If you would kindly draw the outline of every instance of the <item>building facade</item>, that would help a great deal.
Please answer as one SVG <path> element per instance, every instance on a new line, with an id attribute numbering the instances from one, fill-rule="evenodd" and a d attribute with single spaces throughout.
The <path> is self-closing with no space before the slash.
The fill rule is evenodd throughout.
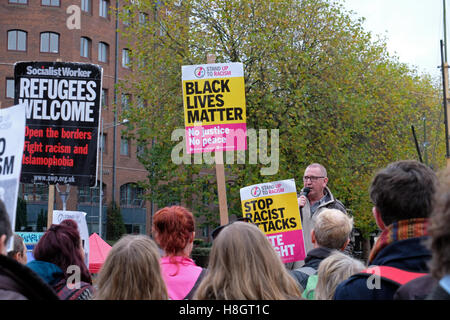
<path id="1" fill-rule="evenodd" d="M 12 106 L 14 102 L 14 63 L 21 61 L 52 61 L 94 63 L 103 68 L 101 117 L 103 121 L 103 136 L 99 137 L 101 149 L 103 153 L 103 166 L 97 171 L 102 173 L 102 179 L 98 176 L 97 187 L 86 186 L 82 187 L 70 186 L 66 191 L 67 185 L 58 186 L 55 195 L 54 210 L 63 210 L 62 196 L 67 192 L 66 210 L 86 212 L 89 232 L 99 232 L 100 200 L 100 179 L 103 185 L 102 212 L 102 237 L 106 234 L 106 207 L 113 199 L 120 205 L 123 218 L 128 233 L 150 234 L 151 225 L 152 207 L 148 201 L 143 200 L 144 190 L 137 187 L 135 183 L 146 178 L 147 172 L 137 159 L 138 150 L 135 143 L 121 137 L 122 123 L 120 112 L 133 97 L 114 95 L 115 80 L 123 80 L 130 71 L 127 43 L 119 37 L 116 45 L 116 18 L 114 10 L 117 1 L 107 0 L 0 0 L 0 100 L 0 108 Z M 48 210 L 49 185 L 20 184 L 20 196 L 27 201 L 27 213 L 28 231 L 36 231 L 38 214 Z M 114 102 L 117 102 L 117 117 L 115 122 Z M 115 172 L 115 185 L 112 184 Z M 119 22 L 119 28 L 124 26 Z M 116 139 L 113 138 L 116 129 Z"/>

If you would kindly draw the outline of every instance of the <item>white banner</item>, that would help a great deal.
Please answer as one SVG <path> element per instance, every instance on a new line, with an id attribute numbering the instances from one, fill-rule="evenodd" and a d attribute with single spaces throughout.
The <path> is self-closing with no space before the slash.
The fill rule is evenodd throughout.
<path id="1" fill-rule="evenodd" d="M 12 230 L 15 231 L 16 215 L 16 211 L 21 170 L 25 131 L 25 104 L 20 104 L 8 108 L 0 109 L 0 198 L 4 204 L 10 220 Z M 12 250 L 13 240 L 12 236 L 7 246 L 8 251 Z"/>

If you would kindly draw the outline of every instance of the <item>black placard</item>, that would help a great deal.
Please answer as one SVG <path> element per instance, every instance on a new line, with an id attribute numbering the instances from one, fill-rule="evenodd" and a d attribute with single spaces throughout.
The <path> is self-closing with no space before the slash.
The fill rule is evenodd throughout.
<path id="1" fill-rule="evenodd" d="M 15 64 L 14 70 L 15 82 L 15 104 L 26 103 L 26 123 L 24 152 L 22 162 L 21 182 L 32 183 L 68 184 L 82 186 L 94 186 L 96 179 L 97 156 L 102 80 L 102 70 L 100 66 L 91 64 L 60 62 L 20 62 Z"/>

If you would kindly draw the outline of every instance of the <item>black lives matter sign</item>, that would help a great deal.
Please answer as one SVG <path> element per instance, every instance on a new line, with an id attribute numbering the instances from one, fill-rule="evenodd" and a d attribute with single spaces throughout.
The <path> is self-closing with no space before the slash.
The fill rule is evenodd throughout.
<path id="1" fill-rule="evenodd" d="M 95 184 L 96 176 L 98 136 L 102 81 L 102 70 L 100 66 L 89 64 L 57 62 L 21 62 L 15 64 L 14 72 L 15 76 L 15 104 L 24 103 L 26 107 L 26 118 L 25 139 L 22 166 L 21 182 L 32 183 L 68 184 L 82 186 L 91 186 Z"/>

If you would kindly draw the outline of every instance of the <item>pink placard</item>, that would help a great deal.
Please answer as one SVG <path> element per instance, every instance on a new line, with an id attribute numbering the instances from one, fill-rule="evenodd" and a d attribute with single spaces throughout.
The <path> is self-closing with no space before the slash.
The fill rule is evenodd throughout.
<path id="1" fill-rule="evenodd" d="M 245 150 L 247 149 L 246 128 L 246 123 L 239 123 L 237 124 L 227 124 L 211 125 L 186 127 L 186 140 L 187 152 L 188 154 L 195 153 L 200 153 L 218 151 L 226 151 Z"/>
<path id="2" fill-rule="evenodd" d="M 302 230 L 293 230 L 295 231 L 290 231 L 273 234 L 266 235 L 269 240 L 273 246 L 275 250 L 279 255 L 283 262 L 283 263 L 287 263 L 304 260 L 305 256 L 306 256 L 304 247 L 303 234 Z"/>

